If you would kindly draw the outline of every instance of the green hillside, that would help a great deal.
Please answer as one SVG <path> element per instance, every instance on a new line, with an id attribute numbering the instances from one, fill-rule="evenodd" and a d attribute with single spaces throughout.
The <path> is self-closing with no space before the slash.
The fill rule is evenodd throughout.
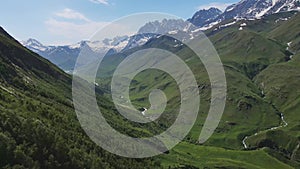
<path id="1" fill-rule="evenodd" d="M 241 129 L 237 130 L 238 133 L 243 133 L 248 130 L 247 136 L 251 136 L 247 140 L 248 148 L 262 151 L 275 158 L 296 168 L 299 168 L 299 156 L 300 152 L 299 147 L 299 109 L 299 89 L 298 85 L 300 80 L 299 75 L 299 37 L 300 31 L 299 23 L 300 15 L 296 13 L 293 12 L 289 13 L 284 13 L 268 16 L 261 20 L 251 21 L 239 21 L 234 25 L 224 29 L 213 32 L 214 28 L 207 31 L 209 37 L 215 45 L 225 66 L 225 70 L 227 74 L 228 90 L 228 97 L 227 108 L 222 119 L 226 119 L 226 113 L 235 111 L 229 110 L 231 106 L 230 100 L 238 99 L 242 100 L 255 96 L 251 105 L 256 105 L 260 99 L 265 105 L 258 105 L 258 110 L 251 108 L 250 112 L 256 115 L 263 110 L 268 112 L 264 118 L 270 120 L 265 123 L 274 127 L 263 129 L 255 129 L 251 131 L 253 124 Z M 279 113 L 283 114 L 284 120 L 275 125 L 273 117 L 267 114 L 272 112 L 275 113 L 279 119 Z M 240 89 L 240 93 L 246 93 L 249 95 L 242 94 L 236 95 L 231 99 L 232 92 Z M 239 25 L 246 22 L 247 26 L 242 31 L 238 31 Z M 276 168 L 267 163 L 264 163 L 269 165 L 260 168 Z M 238 114 L 234 112 L 234 116 L 231 120 L 236 118 Z M 237 126 L 246 126 L 247 123 L 242 123 Z M 217 145 L 222 147 L 226 144 L 215 144 L 210 145 Z M 289 18 L 289 20 L 280 20 L 280 18 Z M 224 142 L 229 135 L 225 135 L 223 141 Z M 216 139 L 214 137 L 208 141 L 212 142 Z M 256 168 L 253 166 L 248 166 L 244 168 Z M 248 85 L 243 84 L 243 81 L 248 82 Z M 233 74 L 232 79 L 229 73 Z M 237 118 L 239 122 L 242 118 Z M 231 166 L 227 168 L 235 168 Z M 249 155 L 249 160 L 252 159 Z M 248 112 L 244 110 L 241 112 Z M 262 123 L 260 121 L 257 125 Z M 253 153 L 256 151 L 249 151 Z M 240 78 L 237 74 L 240 74 Z"/>
<path id="2" fill-rule="evenodd" d="M 222 25 L 233 21 L 225 21 L 205 32 L 215 46 L 224 65 L 227 81 L 228 89 L 226 107 L 221 121 L 213 136 L 203 145 L 198 145 L 197 140 L 208 111 L 210 98 L 210 85 L 207 74 L 202 64 L 196 61 L 191 51 L 185 47 L 174 48 L 174 42 L 166 37 L 153 40 L 140 48 L 105 57 L 98 74 L 98 83 L 109 90 L 110 84 L 110 78 L 116 67 L 127 56 L 137 50 L 155 47 L 169 50 L 176 53 L 195 72 L 201 95 L 201 105 L 197 120 L 192 130 L 186 138 L 186 142 L 179 145 L 167 155 L 162 156 L 162 163 L 165 167 L 169 166 L 187 168 L 192 167 L 239 168 L 240 163 L 244 163 L 245 168 L 279 168 L 300 167 L 299 158 L 299 119 L 297 114 L 299 97 L 299 93 L 296 85 L 299 81 L 298 58 L 297 54 L 290 60 L 291 54 L 297 52 L 299 29 L 299 22 L 300 15 L 293 12 L 272 15 L 259 20 L 239 20 L 236 24 L 220 29 L 215 29 Z M 132 82 L 130 92 L 131 99 L 136 108 L 150 107 L 147 97 L 152 89 L 159 88 L 165 92 L 169 100 L 166 115 L 162 117 L 163 124 L 167 123 L 167 127 L 174 117 L 175 112 L 170 109 L 178 106 L 179 95 L 174 81 L 164 73 L 159 71 L 147 70 L 137 75 Z M 226 149 L 218 149 L 219 153 L 226 151 L 219 157 L 214 157 L 215 147 L 221 147 Z M 284 114 L 284 119 L 289 123 L 287 127 L 280 127 L 284 125 L 280 114 Z M 262 162 L 258 165 L 252 156 L 259 156 Z M 250 137 L 245 142 L 247 146 L 246 151 L 242 142 L 246 136 Z M 247 24 L 242 31 L 238 29 L 243 22 Z M 287 42 L 293 41 L 291 47 L 287 49 Z M 200 160 L 203 156 L 208 157 L 207 162 Z M 290 17 L 289 21 L 279 19 Z M 239 160 L 240 155 L 246 157 Z M 195 148 L 197 153 L 193 155 Z M 274 130 L 269 129 L 279 127 Z"/>
<path id="3" fill-rule="evenodd" d="M 152 168 L 160 164 L 151 159 L 146 159 L 140 160 L 121 158 L 103 150 L 89 139 L 83 131 L 76 117 L 72 103 L 71 90 L 71 77 L 46 60 L 34 53 L 26 49 L 9 35 L 1 28 L 0 31 L 0 158 L 0 168 L 51 168 L 72 169 L 93 168 L 97 169 L 102 168 L 139 168 L 144 166 L 147 168 Z M 134 127 L 130 126 L 124 121 L 114 114 L 110 105 L 103 97 L 101 104 L 105 104 L 106 109 L 110 114 L 110 119 L 126 129 L 124 132 L 135 131 Z M 98 89 L 99 98 L 102 92 Z"/>

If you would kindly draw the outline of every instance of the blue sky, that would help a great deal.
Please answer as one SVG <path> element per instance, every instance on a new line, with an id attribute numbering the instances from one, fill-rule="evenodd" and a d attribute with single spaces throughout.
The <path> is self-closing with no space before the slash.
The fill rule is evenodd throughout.
<path id="1" fill-rule="evenodd" d="M 73 44 L 83 39 L 87 39 L 100 28 L 112 21 L 124 16 L 141 12 L 160 12 L 172 14 L 186 19 L 191 17 L 197 10 L 213 6 L 223 8 L 239 0 L 217 0 L 213 1 L 203 0 L 122 0 L 42 0 L 7 0 L 2 2 L 0 8 L 0 16 L 1 26 L 5 29 L 18 40 L 25 40 L 29 38 L 34 38 L 47 45 L 69 44 Z"/>

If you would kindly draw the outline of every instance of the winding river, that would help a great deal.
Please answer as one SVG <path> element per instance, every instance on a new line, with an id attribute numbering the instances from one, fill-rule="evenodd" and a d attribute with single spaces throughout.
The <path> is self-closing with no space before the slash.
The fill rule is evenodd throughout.
<path id="1" fill-rule="evenodd" d="M 264 130 L 258 132 L 254 134 L 249 136 L 245 136 L 243 140 L 242 139 L 242 143 L 245 149 L 249 148 L 248 147 L 246 142 L 249 137 L 258 135 L 259 134 L 263 132 L 265 132 L 279 129 L 280 128 L 288 126 L 288 123 L 285 121 L 284 116 L 281 112 L 280 116 L 281 118 L 281 124 L 278 126 L 274 127 Z"/>

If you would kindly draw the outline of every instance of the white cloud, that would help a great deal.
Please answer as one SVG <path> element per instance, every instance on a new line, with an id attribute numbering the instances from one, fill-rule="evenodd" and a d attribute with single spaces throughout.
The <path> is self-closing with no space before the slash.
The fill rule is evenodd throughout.
<path id="1" fill-rule="evenodd" d="M 91 2 L 99 4 L 109 5 L 108 0 L 88 0 Z"/>
<path id="2" fill-rule="evenodd" d="M 203 9 L 210 9 L 208 8 L 214 7 L 220 9 L 222 11 L 224 11 L 226 8 L 227 7 L 232 4 L 230 3 L 225 3 L 213 2 L 208 4 L 207 4 L 199 6 L 200 7 L 197 7 L 198 10 Z"/>
<path id="3" fill-rule="evenodd" d="M 77 19 L 87 21 L 89 21 L 89 19 L 87 18 L 82 14 L 78 12 L 68 8 L 63 9 L 65 10 L 55 13 L 56 16 L 68 19 Z"/>
<path id="4" fill-rule="evenodd" d="M 51 43 L 54 45 L 61 44 L 59 45 L 66 44 L 72 44 L 89 38 L 97 31 L 101 28 L 108 24 L 108 22 L 99 22 L 93 21 L 89 19 L 82 14 L 71 9 L 66 8 L 63 11 L 55 13 L 54 14 L 55 17 L 53 17 L 45 21 L 45 25 L 52 38 L 56 40 Z M 65 20 L 66 19 L 73 19 L 71 20 Z M 82 22 L 77 22 L 80 21 Z"/>

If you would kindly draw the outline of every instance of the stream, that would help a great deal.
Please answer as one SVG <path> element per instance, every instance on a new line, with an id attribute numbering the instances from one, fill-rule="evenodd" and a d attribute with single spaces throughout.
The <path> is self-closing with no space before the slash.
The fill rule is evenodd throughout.
<path id="1" fill-rule="evenodd" d="M 249 148 L 248 147 L 246 142 L 249 137 L 258 135 L 259 134 L 263 132 L 265 132 L 279 129 L 280 128 L 288 126 L 288 123 L 285 121 L 284 116 L 281 112 L 280 116 L 281 118 L 281 124 L 278 126 L 274 127 L 264 130 L 258 132 L 254 134 L 249 136 L 245 136 L 243 140 L 242 139 L 242 143 L 245 149 Z"/>

